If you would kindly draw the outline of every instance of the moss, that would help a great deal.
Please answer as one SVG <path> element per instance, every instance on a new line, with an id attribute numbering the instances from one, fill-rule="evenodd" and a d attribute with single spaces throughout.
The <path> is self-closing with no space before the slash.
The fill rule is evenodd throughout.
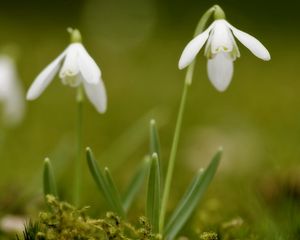
<path id="1" fill-rule="evenodd" d="M 200 240 L 218 240 L 218 237 L 216 233 L 214 232 L 205 232 L 200 235 Z"/>
<path id="2" fill-rule="evenodd" d="M 134 226 L 119 217 L 115 214 L 110 212 L 106 214 L 105 218 L 101 219 L 93 219 L 87 216 L 86 213 L 87 207 L 78 209 L 67 203 L 58 201 L 55 197 L 48 195 L 46 199 L 49 207 L 49 211 L 41 212 L 37 221 L 33 224 L 29 224 L 23 234 L 23 239 L 28 240 L 99 240 L 103 239 L 108 240 L 123 240 L 132 239 L 153 240 L 160 239 L 160 237 L 152 233 L 152 229 L 146 218 L 140 216 L 138 223 Z"/>
<path id="3" fill-rule="evenodd" d="M 48 195 L 46 199 L 48 207 L 46 211 L 40 213 L 38 218 L 35 222 L 31 222 L 27 225 L 22 237 L 16 238 L 19 240 L 100 240 L 132 240 L 136 239 L 143 240 L 161 240 L 162 237 L 153 233 L 151 226 L 146 217 L 141 217 L 133 224 L 121 218 L 114 213 L 110 212 L 106 213 L 105 217 L 100 219 L 94 219 L 87 216 L 86 212 L 88 208 L 86 207 L 79 209 L 65 202 L 58 201 L 55 197 Z M 248 240 L 257 240 L 257 236 L 253 235 L 251 230 L 247 224 L 239 217 L 223 223 L 218 222 L 214 227 L 207 225 L 202 227 L 207 231 L 199 233 L 194 229 L 190 229 L 186 232 L 190 236 L 178 238 L 180 239 L 221 240 L 239 239 Z"/>

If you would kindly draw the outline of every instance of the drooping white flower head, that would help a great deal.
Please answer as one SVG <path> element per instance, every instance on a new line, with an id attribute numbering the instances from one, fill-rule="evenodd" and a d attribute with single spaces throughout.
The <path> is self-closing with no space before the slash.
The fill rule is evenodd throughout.
<path id="1" fill-rule="evenodd" d="M 50 83 L 58 72 L 61 80 L 64 85 L 68 85 L 72 87 L 78 87 L 82 84 L 88 98 L 97 110 L 98 112 L 103 113 L 106 111 L 107 99 L 105 87 L 101 75 L 100 69 L 81 43 L 81 36 L 79 31 L 71 29 L 71 33 L 72 43 L 53 61 L 37 76 L 27 93 L 27 100 L 33 100 L 39 97 L 45 89 Z"/>
<path id="2" fill-rule="evenodd" d="M 3 115 L 3 121 L 6 126 L 14 126 L 22 121 L 25 113 L 25 105 L 23 87 L 17 73 L 15 62 L 10 56 L 6 55 L 0 55 L 0 99 Z"/>
<path id="3" fill-rule="evenodd" d="M 225 20 L 225 15 L 221 9 L 223 16 L 218 18 L 204 31 L 191 40 L 184 49 L 179 61 L 179 69 L 183 69 L 193 62 L 196 56 L 204 45 L 206 42 L 205 55 L 208 59 L 207 67 L 208 77 L 217 90 L 221 91 L 225 91 L 229 85 L 231 81 L 233 73 L 233 63 L 240 55 L 238 47 L 235 41 L 234 36 L 257 57 L 266 61 L 270 60 L 270 55 L 268 51 L 256 38 L 234 27 Z"/>
<path id="4" fill-rule="evenodd" d="M 5 232 L 9 233 L 13 233 L 20 232 L 24 231 L 24 225 L 26 224 L 27 220 L 26 218 L 22 216 L 6 215 L 0 219 L 0 229 Z"/>

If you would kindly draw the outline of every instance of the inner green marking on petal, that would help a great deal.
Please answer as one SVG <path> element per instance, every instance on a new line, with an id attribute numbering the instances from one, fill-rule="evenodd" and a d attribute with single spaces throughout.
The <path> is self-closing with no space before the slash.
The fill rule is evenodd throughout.
<path id="1" fill-rule="evenodd" d="M 80 78 L 77 73 L 77 75 L 71 74 L 73 75 L 68 74 L 64 74 L 64 75 L 61 79 L 63 84 L 66 85 L 73 87 L 77 87 L 79 86 L 81 82 L 81 78 Z"/>
<path id="2" fill-rule="evenodd" d="M 234 59 L 234 60 L 239 57 L 240 57 L 240 53 L 238 47 L 236 46 L 234 46 L 233 50 L 229 53 L 230 57 Z"/>

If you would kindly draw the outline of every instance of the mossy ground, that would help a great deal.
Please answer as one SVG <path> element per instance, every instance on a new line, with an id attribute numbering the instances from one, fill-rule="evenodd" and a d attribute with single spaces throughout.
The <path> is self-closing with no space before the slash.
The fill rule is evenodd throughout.
<path id="1" fill-rule="evenodd" d="M 153 240 L 158 240 L 162 238 L 152 232 L 151 227 L 144 217 L 140 217 L 135 225 L 133 225 L 121 219 L 115 214 L 110 212 L 106 214 L 105 218 L 101 219 L 93 219 L 87 216 L 86 212 L 87 208 L 76 209 L 76 208 L 65 202 L 60 202 L 52 196 L 47 195 L 47 202 L 48 210 L 40 213 L 38 219 L 35 220 L 27 225 L 26 229 L 23 234 L 23 240 L 67 240 L 65 239 L 74 240 L 103 240 L 107 239 L 124 240 L 130 239 Z"/>
<path id="2" fill-rule="evenodd" d="M 145 217 L 141 217 L 134 223 L 129 223 L 128 221 L 121 219 L 116 215 L 114 213 L 108 212 L 104 218 L 100 219 L 94 219 L 89 217 L 86 212 L 87 208 L 77 209 L 68 203 L 59 201 L 52 196 L 48 195 L 47 198 L 47 211 L 40 213 L 37 219 L 28 223 L 22 237 L 21 235 L 16 238 L 19 240 L 74 240 L 104 240 L 108 239 L 123 240 L 137 239 L 144 240 L 158 240 L 162 239 L 160 235 L 153 233 L 150 225 Z M 225 240 L 236 239 L 252 240 L 259 239 L 254 236 L 240 217 L 224 223 L 217 227 L 216 231 L 198 232 L 193 229 L 188 227 L 187 236 L 179 236 L 178 239 L 220 240 L 221 239 Z"/>

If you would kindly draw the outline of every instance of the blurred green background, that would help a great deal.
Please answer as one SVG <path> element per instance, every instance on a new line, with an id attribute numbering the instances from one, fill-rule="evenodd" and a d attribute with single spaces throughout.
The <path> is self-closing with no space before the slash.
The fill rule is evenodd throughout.
<path id="1" fill-rule="evenodd" d="M 23 81 L 24 89 L 28 88 L 38 73 L 68 45 L 69 39 L 66 27 L 78 27 L 82 32 L 84 44 L 101 68 L 108 95 L 108 112 L 100 116 L 87 101 L 84 110 L 84 145 L 92 147 L 102 166 L 106 165 L 112 168 L 118 184 L 122 189 L 148 150 L 148 121 L 154 117 L 160 125 L 163 160 L 165 166 L 170 148 L 185 72 L 178 70 L 177 65 L 182 49 L 192 37 L 194 29 L 201 15 L 213 4 L 219 4 L 224 10 L 230 23 L 260 39 L 273 56 L 271 62 L 264 62 L 252 55 L 246 48 L 239 44 L 242 57 L 235 62 L 235 72 L 232 83 L 225 93 L 218 93 L 207 80 L 206 61 L 201 51 L 197 64 L 196 73 L 189 93 L 178 155 L 171 208 L 182 194 L 192 175 L 199 167 L 203 167 L 221 144 L 224 148 L 224 157 L 216 178 L 210 188 L 209 193 L 196 214 L 192 225 L 200 231 L 216 229 L 222 223 L 241 217 L 249 230 L 243 230 L 246 239 L 257 236 L 266 239 L 300 239 L 300 114 L 298 110 L 300 103 L 299 93 L 300 83 L 299 53 L 300 49 L 299 8 L 297 1 L 247 1 L 155 0 L 109 0 L 84 0 L 19 1 L 12 0 L 0 2 L 0 45 L 13 44 L 18 45 L 19 53 L 17 61 L 20 77 Z M 76 148 L 75 134 L 76 112 L 74 89 L 63 86 L 57 77 L 38 100 L 28 103 L 24 121 L 17 128 L 2 129 L 0 160 L 1 172 L 0 176 L 1 198 L 8 205 L 7 195 L 22 199 L 19 192 L 30 192 L 29 196 L 35 196 L 41 192 L 41 177 L 43 158 L 50 157 L 59 176 L 61 194 L 68 200 L 72 177 L 71 170 Z M 102 200 L 84 164 L 83 172 L 85 176 L 83 204 L 99 209 L 94 215 L 103 213 Z M 24 202 L 29 205 L 32 197 L 25 197 Z M 136 206 L 142 210 L 143 201 Z"/>

